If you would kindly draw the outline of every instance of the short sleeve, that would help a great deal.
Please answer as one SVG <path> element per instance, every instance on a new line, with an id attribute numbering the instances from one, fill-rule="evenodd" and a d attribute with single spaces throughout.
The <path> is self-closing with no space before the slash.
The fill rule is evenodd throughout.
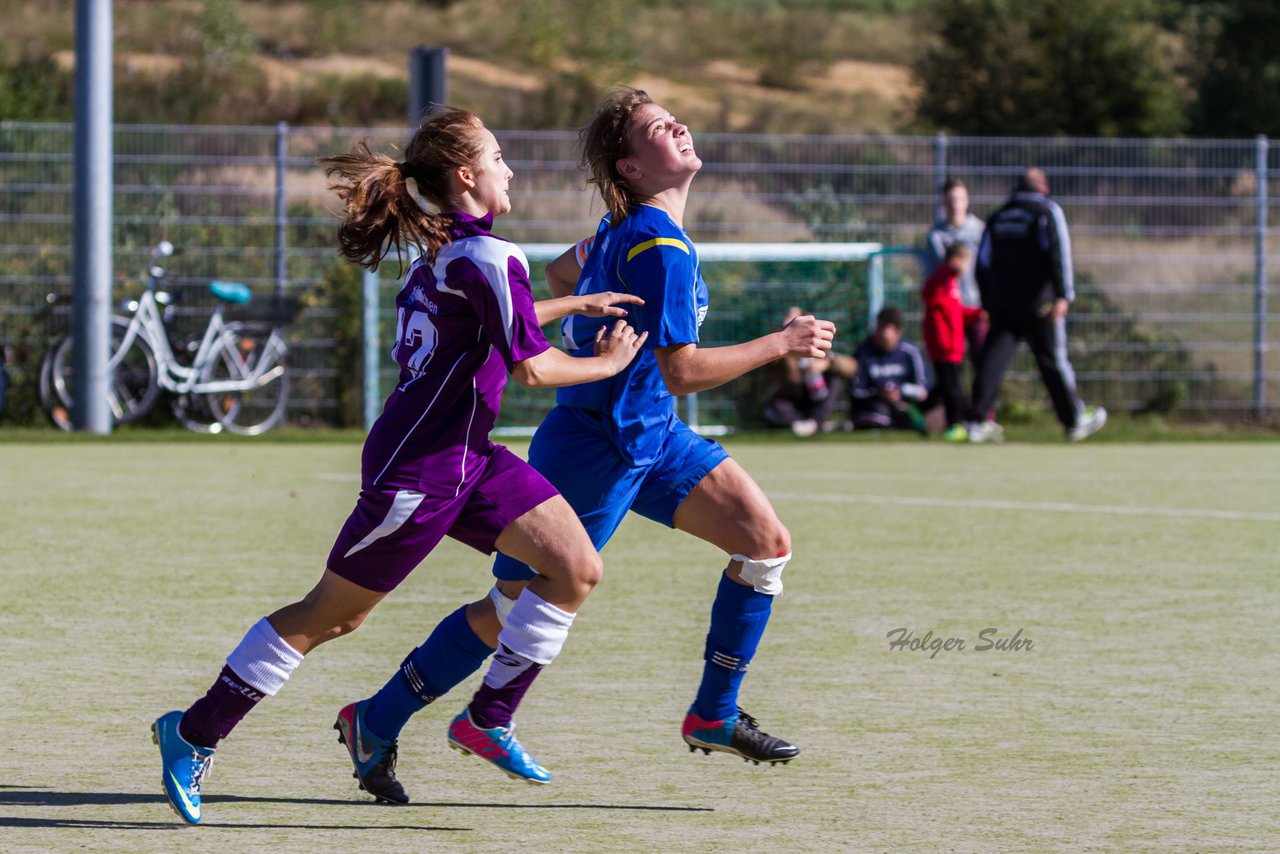
<path id="1" fill-rule="evenodd" d="M 529 280 L 527 262 L 518 247 L 494 239 L 495 247 L 486 247 L 487 251 L 454 261 L 450 264 L 472 263 L 479 275 L 470 278 L 465 293 L 478 316 L 486 338 L 501 355 L 508 370 L 516 363 L 537 355 L 550 347 L 537 321 Z"/>
<path id="2" fill-rule="evenodd" d="M 697 262 L 692 249 L 685 240 L 675 237 L 657 237 L 647 239 L 630 248 L 621 265 L 622 279 L 629 292 L 644 298 L 646 305 L 630 309 L 632 320 L 639 332 L 649 331 L 648 347 L 660 347 L 698 342 Z"/>
<path id="3" fill-rule="evenodd" d="M 574 255 L 580 268 L 584 267 L 596 240 L 594 235 L 578 242 L 574 248 Z"/>

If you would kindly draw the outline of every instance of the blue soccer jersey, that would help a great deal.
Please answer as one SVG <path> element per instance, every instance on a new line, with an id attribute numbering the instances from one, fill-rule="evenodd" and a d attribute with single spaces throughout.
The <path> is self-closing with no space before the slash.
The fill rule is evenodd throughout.
<path id="1" fill-rule="evenodd" d="M 621 372 L 608 379 L 559 389 L 557 403 L 599 413 L 621 455 L 635 465 L 647 465 L 659 457 L 671 422 L 676 418 L 674 402 L 661 373 L 652 349 L 697 342 L 708 304 L 708 290 L 702 277 L 694 245 L 683 229 L 659 208 L 639 204 L 616 228 L 605 216 L 593 240 L 574 293 L 579 295 L 612 291 L 638 295 L 646 301 L 644 306 L 628 305 L 628 319 L 638 332 L 650 333 L 641 353 Z M 561 322 L 564 347 L 574 356 L 593 356 L 596 332 L 603 326 L 610 329 L 617 318 L 596 318 L 574 315 Z"/>

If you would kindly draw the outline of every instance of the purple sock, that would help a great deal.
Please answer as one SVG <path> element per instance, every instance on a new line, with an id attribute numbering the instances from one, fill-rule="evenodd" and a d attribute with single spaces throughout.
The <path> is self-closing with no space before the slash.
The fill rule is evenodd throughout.
<path id="1" fill-rule="evenodd" d="M 214 748 L 226 736 L 265 695 L 250 686 L 228 666 L 224 666 L 218 678 L 205 695 L 194 703 L 186 712 L 179 725 L 179 734 L 191 744 L 202 747 Z"/>
<path id="2" fill-rule="evenodd" d="M 481 685 L 468 707 L 473 721 L 479 728 L 508 727 L 524 695 L 541 670 L 542 666 L 514 653 L 501 643 L 498 650 L 494 655 L 495 662 L 510 665 L 518 671 L 502 685 L 498 687 L 490 686 L 488 677 Z"/>

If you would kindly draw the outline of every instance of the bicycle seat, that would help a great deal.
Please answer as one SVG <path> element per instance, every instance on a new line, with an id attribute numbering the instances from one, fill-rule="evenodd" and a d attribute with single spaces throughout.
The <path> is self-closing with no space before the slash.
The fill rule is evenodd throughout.
<path id="1" fill-rule="evenodd" d="M 230 304 L 240 305 L 249 302 L 252 296 L 252 291 L 250 287 L 241 283 L 222 280 L 215 280 L 210 283 L 209 287 L 211 292 L 217 299 Z"/>

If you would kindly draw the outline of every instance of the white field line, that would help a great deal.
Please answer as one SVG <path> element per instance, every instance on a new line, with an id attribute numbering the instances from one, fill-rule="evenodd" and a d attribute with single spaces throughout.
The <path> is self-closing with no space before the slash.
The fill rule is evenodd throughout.
<path id="1" fill-rule="evenodd" d="M 965 509 L 1015 510 L 1181 518 L 1198 518 L 1243 521 L 1280 522 L 1280 513 L 1187 508 L 1082 504 L 1063 502 L 1033 502 L 986 499 L 958 499 L 902 496 L 795 492 L 766 490 L 769 497 L 783 501 L 808 501 L 926 507 L 949 507 Z M 316 472 L 312 474 L 313 479 L 342 482 L 360 482 L 359 473 Z M 843 473 L 833 476 L 843 480 L 861 475 Z M 819 473 L 809 473 L 805 478 L 826 479 Z M 932 482 L 939 478 L 929 477 Z M 907 479 L 897 475 L 898 480 Z"/>
<path id="2" fill-rule="evenodd" d="M 859 480 L 881 480 L 927 482 L 1037 482 L 1041 481 L 1062 482 L 1081 482 L 1170 480 L 1180 482 L 1263 482 L 1280 481 L 1280 472 L 1227 472 L 1198 474 L 1176 473 L 1154 473 L 1147 471 L 1092 473 L 1048 472 L 963 472 L 911 473 L 887 471 L 806 472 L 771 479 L 788 479 L 846 481 Z"/>
<path id="3" fill-rule="evenodd" d="M 807 501 L 924 507 L 952 507 L 956 508 L 1025 511 L 1037 511 L 1182 518 L 1198 518 L 1243 521 L 1280 522 L 1280 513 L 1183 508 L 1078 504 L 1062 502 L 1034 502 L 981 499 L 958 499 L 880 495 L 791 492 L 766 491 L 770 498 L 785 501 Z"/>

